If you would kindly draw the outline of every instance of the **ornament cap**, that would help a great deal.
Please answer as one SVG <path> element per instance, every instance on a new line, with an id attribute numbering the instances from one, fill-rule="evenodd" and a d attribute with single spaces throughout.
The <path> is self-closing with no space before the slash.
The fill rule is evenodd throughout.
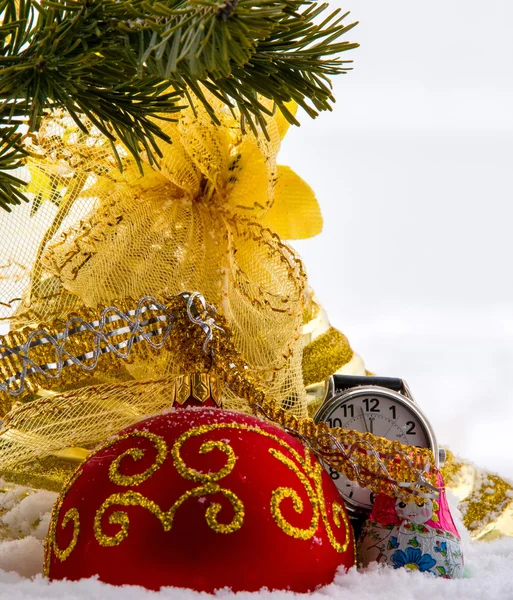
<path id="1" fill-rule="evenodd" d="M 171 395 L 173 407 L 194 406 L 202 405 L 222 407 L 222 401 L 220 395 L 220 387 L 218 378 L 211 374 L 205 373 L 193 373 L 186 375 L 180 375 L 172 385 L 173 389 Z"/>

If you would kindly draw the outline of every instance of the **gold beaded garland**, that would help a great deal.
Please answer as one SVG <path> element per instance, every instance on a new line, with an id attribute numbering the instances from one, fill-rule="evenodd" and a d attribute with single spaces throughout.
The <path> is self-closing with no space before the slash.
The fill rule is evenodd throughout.
<path id="1" fill-rule="evenodd" d="M 513 485 L 496 474 L 485 472 L 480 469 L 469 461 L 457 457 L 451 452 L 447 450 L 447 458 L 441 469 L 446 485 L 459 499 L 459 507 L 462 513 L 465 526 L 469 531 L 473 539 L 488 540 L 505 535 L 511 536 L 513 532 L 511 527 L 513 511 Z"/>

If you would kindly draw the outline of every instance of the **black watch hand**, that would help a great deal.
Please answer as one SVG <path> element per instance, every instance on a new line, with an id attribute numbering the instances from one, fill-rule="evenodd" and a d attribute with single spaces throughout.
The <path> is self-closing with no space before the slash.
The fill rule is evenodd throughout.
<path id="1" fill-rule="evenodd" d="M 366 432 L 372 433 L 372 430 L 369 430 L 369 429 L 366 418 L 365 419 L 365 414 L 362 407 L 360 407 L 360 409 L 364 423 L 366 430 Z M 372 426 L 372 423 L 371 424 Z"/>

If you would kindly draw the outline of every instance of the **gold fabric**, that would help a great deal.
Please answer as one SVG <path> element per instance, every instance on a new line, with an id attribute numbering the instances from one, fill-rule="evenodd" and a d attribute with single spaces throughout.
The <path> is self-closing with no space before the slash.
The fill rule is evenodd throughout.
<path id="1" fill-rule="evenodd" d="M 304 351 L 303 372 L 303 377 L 305 385 L 316 383 L 325 379 L 338 370 L 344 365 L 350 362 L 354 354 L 347 338 L 339 331 L 335 327 L 331 327 L 324 333 L 305 347 Z"/>
<path id="2" fill-rule="evenodd" d="M 490 540 L 503 536 L 513 536 L 513 484 L 507 481 L 498 475 L 481 469 L 469 461 L 456 456 L 448 451 L 448 458 L 441 470 L 447 487 L 455 494 L 459 501 L 459 507 L 463 516 L 463 522 L 473 538 L 481 540 Z"/>
<path id="3" fill-rule="evenodd" d="M 267 118 L 267 135 L 243 129 L 239 115 L 208 94 L 222 126 L 214 124 L 199 101 L 180 111 L 175 122 L 160 122 L 173 143 L 157 142 L 162 155 L 157 165 L 144 164 L 142 173 L 123 147 L 116 145 L 123 172 L 119 171 L 108 140 L 92 127 L 90 136 L 82 133 L 68 116 L 59 112 L 45 119 L 40 132 L 32 137 L 27 176 L 32 203 L 16 207 L 12 215 L 0 214 L 0 313 L 15 334 L 23 327 L 65 318 L 73 311 L 111 304 L 121 298 L 139 298 L 144 295 L 173 295 L 187 290 L 198 291 L 227 317 L 238 347 L 259 379 L 275 399 L 288 399 L 288 406 L 297 416 L 306 416 L 306 397 L 302 380 L 302 358 L 301 333 L 306 275 L 300 258 L 281 238 L 308 237 L 322 230 L 320 210 L 312 190 L 290 168 L 277 165 L 277 153 L 288 124 L 280 112 Z M 119 377 L 138 380 L 171 376 L 177 371 L 165 356 L 157 356 L 150 362 L 135 360 L 114 377 L 99 382 L 114 382 Z M 227 400 L 229 408 L 244 409 L 239 399 Z"/>

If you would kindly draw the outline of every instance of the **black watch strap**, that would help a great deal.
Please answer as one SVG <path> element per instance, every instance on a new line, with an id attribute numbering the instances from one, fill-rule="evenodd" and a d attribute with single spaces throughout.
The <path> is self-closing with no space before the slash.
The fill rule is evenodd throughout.
<path id="1" fill-rule="evenodd" d="M 368 386 L 368 385 L 384 387 L 398 392 L 402 392 L 404 388 L 402 379 L 398 378 L 371 376 L 363 376 L 341 375 L 336 374 L 333 375 L 334 387 L 334 393 L 337 394 L 349 389 L 360 386 Z"/>

